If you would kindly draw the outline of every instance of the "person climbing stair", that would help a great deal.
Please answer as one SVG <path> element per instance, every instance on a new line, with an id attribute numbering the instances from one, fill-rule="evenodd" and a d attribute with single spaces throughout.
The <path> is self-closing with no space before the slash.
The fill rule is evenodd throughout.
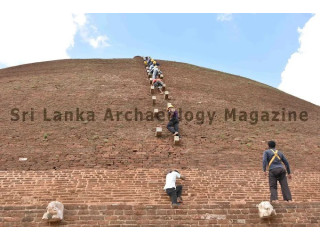
<path id="1" fill-rule="evenodd" d="M 159 65 L 156 65 L 153 67 L 154 68 L 149 71 L 152 73 L 152 79 L 156 79 L 158 77 L 160 70 L 158 66 Z"/>
<path id="2" fill-rule="evenodd" d="M 284 200 L 289 202 L 292 201 L 291 193 L 287 182 L 286 171 L 287 169 L 288 177 L 291 180 L 291 172 L 289 164 L 283 153 L 275 149 L 276 145 L 275 141 L 269 141 L 268 144 L 269 149 L 263 152 L 263 170 L 267 176 L 266 170 L 268 165 L 269 173 L 270 200 L 272 202 L 278 202 L 277 185 L 278 180 L 280 184 L 283 197 Z M 284 163 L 286 170 L 285 169 L 282 163 Z"/>
<path id="3" fill-rule="evenodd" d="M 170 196 L 171 202 L 173 207 L 177 207 L 181 203 L 183 202 L 181 195 L 182 195 L 182 185 L 180 185 L 176 186 L 176 179 L 178 178 L 184 180 L 185 180 L 185 177 L 180 174 L 177 170 L 172 170 L 174 171 L 169 171 L 166 176 L 166 183 L 164 187 L 164 189 L 169 196 Z"/>
<path id="4" fill-rule="evenodd" d="M 167 108 L 168 113 L 169 115 L 169 119 L 170 119 L 168 124 L 167 125 L 167 129 L 175 136 L 179 136 L 180 139 L 181 137 L 179 133 L 179 123 L 178 112 L 171 103 Z"/>
<path id="5" fill-rule="evenodd" d="M 152 82 L 152 84 L 156 89 L 157 87 L 161 95 L 162 93 L 163 95 L 163 91 L 162 90 L 164 82 L 160 79 L 154 79 Z"/>
<path id="6" fill-rule="evenodd" d="M 150 66 L 154 60 L 150 57 L 149 57 L 147 61 L 147 65 Z"/>

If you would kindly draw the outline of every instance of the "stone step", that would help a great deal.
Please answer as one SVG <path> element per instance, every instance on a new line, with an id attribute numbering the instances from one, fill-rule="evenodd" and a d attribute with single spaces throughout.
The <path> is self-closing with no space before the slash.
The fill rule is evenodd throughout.
<path id="1" fill-rule="evenodd" d="M 155 118 L 157 118 L 159 113 L 159 109 L 154 109 L 153 112 Z"/>
<path id="2" fill-rule="evenodd" d="M 158 137 L 162 136 L 162 128 L 160 127 L 156 127 L 156 129 L 155 136 Z"/>
<path id="3" fill-rule="evenodd" d="M 168 100 L 169 98 L 169 91 L 165 91 L 164 94 L 164 99 Z"/>
<path id="4" fill-rule="evenodd" d="M 152 96 L 152 102 L 154 106 L 156 103 L 156 96 Z"/>
<path id="5" fill-rule="evenodd" d="M 179 145 L 180 144 L 180 140 L 179 136 L 174 136 L 174 145 Z"/>

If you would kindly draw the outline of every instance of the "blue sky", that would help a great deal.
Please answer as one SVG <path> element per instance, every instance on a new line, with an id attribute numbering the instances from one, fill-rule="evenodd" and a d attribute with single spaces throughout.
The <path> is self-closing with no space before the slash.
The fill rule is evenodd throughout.
<path id="1" fill-rule="evenodd" d="M 281 81 L 281 75 L 290 57 L 299 47 L 299 39 L 298 27 L 302 28 L 313 14 L 276 14 L 233 14 L 223 22 L 218 20 L 219 14 L 87 14 L 87 21 L 96 27 L 99 34 L 107 35 L 110 46 L 98 48 L 93 48 L 84 41 L 79 32 L 74 39 L 75 45 L 67 51 L 71 58 L 130 58 L 136 55 L 150 55 L 157 59 L 164 59 L 184 62 L 206 67 L 246 77 L 277 87 Z"/>

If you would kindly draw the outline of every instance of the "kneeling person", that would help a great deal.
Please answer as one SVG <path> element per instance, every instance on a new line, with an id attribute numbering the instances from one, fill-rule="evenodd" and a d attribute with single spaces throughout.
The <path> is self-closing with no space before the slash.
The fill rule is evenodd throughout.
<path id="1" fill-rule="evenodd" d="M 164 85 L 163 81 L 160 80 L 162 79 L 154 79 L 152 83 L 155 88 L 159 88 L 158 89 L 161 95 L 162 93 L 163 95 L 162 87 L 163 89 L 163 83 Z"/>

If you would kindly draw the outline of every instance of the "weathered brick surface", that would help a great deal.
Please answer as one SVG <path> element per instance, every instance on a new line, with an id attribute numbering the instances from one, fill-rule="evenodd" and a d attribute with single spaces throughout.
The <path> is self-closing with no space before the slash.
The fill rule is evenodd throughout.
<path id="1" fill-rule="evenodd" d="M 0 70 L 1 93 L 0 98 L 0 170 L 35 170 L 95 168 L 162 168 L 163 166 L 185 168 L 208 166 L 223 169 L 238 169 L 241 161 L 241 168 L 260 170 L 261 155 L 266 146 L 266 140 L 276 139 L 281 150 L 285 153 L 293 168 L 308 171 L 320 171 L 320 166 L 314 163 L 318 160 L 320 151 L 318 138 L 320 130 L 319 118 L 320 114 L 319 107 L 296 98 L 262 84 L 240 77 L 181 63 L 161 61 L 161 68 L 165 73 L 165 81 L 171 94 L 169 101 L 183 110 L 183 114 L 187 111 L 216 111 L 216 117 L 210 126 L 207 117 L 204 124 L 200 125 L 195 118 L 190 123 L 183 118 L 180 125 L 183 142 L 180 146 L 173 146 L 173 140 L 166 128 L 166 122 L 152 121 L 115 121 L 102 121 L 107 108 L 111 108 L 114 115 L 116 110 L 129 111 L 137 108 L 144 113 L 153 109 L 147 76 L 140 58 L 113 60 L 65 60 L 31 64 Z M 224 108 L 235 108 L 246 111 L 280 111 L 284 108 L 298 112 L 307 111 L 310 119 L 306 122 L 258 122 L 257 126 L 246 122 L 224 120 Z M 78 106 L 83 111 L 94 111 L 96 115 L 96 122 L 67 121 L 57 122 L 42 122 L 42 112 L 45 107 L 50 111 L 75 111 Z M 23 111 L 35 110 L 35 122 L 11 122 L 10 110 L 16 107 Z M 165 110 L 167 101 L 160 97 L 156 106 L 160 111 Z M 162 126 L 164 130 L 161 138 L 154 138 L 155 126 Z M 28 157 L 28 162 L 17 162 L 18 157 Z M 294 151 L 293 146 L 298 147 L 299 151 Z M 47 134 L 47 141 L 43 138 Z"/>
<path id="2" fill-rule="evenodd" d="M 16 171 L 2 171 L 0 180 L 1 206 L 12 206 L 41 204 L 45 205 L 50 201 L 55 200 L 60 201 L 66 204 L 108 204 L 116 203 L 120 204 L 125 203 L 134 205 L 141 204 L 169 204 L 169 200 L 163 189 L 165 178 L 165 172 L 158 169 L 144 169 L 143 168 L 130 170 L 92 170 L 88 169 L 80 170 L 48 171 L 28 171 L 24 172 Z M 186 181 L 181 182 L 184 187 L 184 198 L 187 204 L 210 204 L 222 201 L 229 201 L 233 204 L 244 202 L 260 203 L 258 202 L 269 199 L 268 179 L 260 172 L 241 170 L 192 169 L 194 170 L 184 170 L 183 173 L 187 177 Z M 289 182 L 293 197 L 296 202 L 320 202 L 320 173 L 314 172 L 310 172 L 306 173 L 297 171 L 294 176 Z M 282 196 L 279 188 L 279 194 L 281 200 Z"/>
<path id="3" fill-rule="evenodd" d="M 277 215 L 270 219 L 260 219 L 255 204 L 251 203 L 242 204 L 235 207 L 227 201 L 214 204 L 206 205 L 188 205 L 180 206 L 179 209 L 173 209 L 167 205 L 142 205 L 138 206 L 134 205 L 74 205 L 66 204 L 64 220 L 60 223 L 46 223 L 41 220 L 43 214 L 40 206 L 35 206 L 31 209 L 24 206 L 14 207 L 9 210 L 0 209 L 1 218 L 0 219 L 0 226 L 10 227 L 15 226 L 36 226 L 40 227 L 45 226 L 118 226 L 126 227 L 143 226 L 184 226 L 221 227 L 240 226 L 251 227 L 255 226 L 262 227 L 266 226 L 281 227 L 304 226 L 308 227 L 319 226 L 320 222 L 320 203 L 307 203 L 279 204 L 275 206 Z"/>
<path id="4" fill-rule="evenodd" d="M 319 107 L 259 83 L 240 77 L 181 63 L 161 61 L 161 68 L 165 75 L 164 81 L 171 98 L 167 101 L 162 97 L 157 97 L 157 104 L 152 105 L 149 82 L 141 58 L 112 60 L 66 60 L 24 65 L 0 70 L 0 226 L 48 226 L 41 218 L 48 203 L 55 199 L 65 204 L 65 220 L 60 224 L 51 224 L 50 226 L 319 226 L 320 210 L 319 120 L 320 112 Z M 278 215 L 270 220 L 259 220 L 256 204 L 269 198 L 267 179 L 261 172 L 261 158 L 268 139 L 275 139 L 290 162 L 294 174 L 289 183 L 295 203 L 289 204 L 282 203 L 275 206 Z M 166 122 L 154 121 L 102 121 L 106 108 L 123 111 L 138 109 L 142 112 L 165 109 L 168 101 L 185 111 L 216 111 L 217 116 L 210 126 L 207 121 L 201 125 L 195 120 L 188 122 L 184 119 L 179 123 L 183 139 L 180 146 L 174 146 L 172 137 L 166 129 Z M 307 111 L 310 116 L 308 122 L 258 122 L 257 126 L 246 122 L 224 121 L 224 108 L 235 108 L 246 111 L 281 110 Z M 188 180 L 184 182 L 184 204 L 178 209 L 171 209 L 168 197 L 163 190 L 165 171 L 172 168 L 181 170 Z M 45 106 L 50 111 L 74 111 L 78 107 L 83 111 L 95 111 L 96 122 L 43 122 L 40 113 Z M 31 106 L 36 110 L 34 122 L 10 122 L 10 109 L 17 107 L 22 111 L 30 111 Z M 163 128 L 162 137 L 156 138 L 154 134 L 156 125 Z M 19 162 L 18 157 L 27 157 L 29 161 Z"/>
<path id="5" fill-rule="evenodd" d="M 295 202 L 291 204 L 281 203 L 275 206 L 278 215 L 271 220 L 259 220 L 256 203 L 268 199 L 269 195 L 266 178 L 259 172 L 240 170 L 222 170 L 210 169 L 204 170 L 198 169 L 182 171 L 188 179 L 182 183 L 184 187 L 183 195 L 184 203 L 179 209 L 171 209 L 169 198 L 162 189 L 164 184 L 164 172 L 158 169 L 108 170 L 94 170 L 86 169 L 82 170 L 44 171 L 7 171 L 1 172 L 1 189 L 0 226 L 48 226 L 40 221 L 48 202 L 55 200 L 65 203 L 65 220 L 61 226 L 297 226 L 301 224 L 308 226 L 320 226 L 320 173 L 310 173 L 296 172 L 294 179 L 289 182 Z"/>

